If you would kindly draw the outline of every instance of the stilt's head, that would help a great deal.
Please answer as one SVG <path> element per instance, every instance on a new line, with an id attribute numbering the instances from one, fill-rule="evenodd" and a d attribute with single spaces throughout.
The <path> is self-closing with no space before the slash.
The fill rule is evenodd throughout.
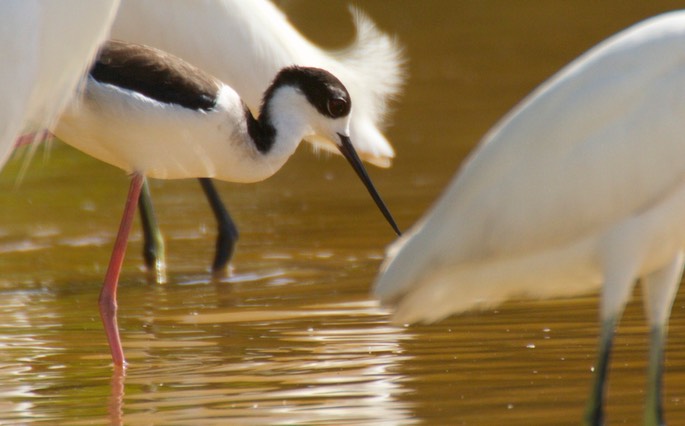
<path id="1" fill-rule="evenodd" d="M 261 117 L 259 121 L 263 123 L 270 122 L 275 132 L 303 126 L 307 129 L 305 136 L 316 136 L 327 141 L 334 146 L 344 155 L 364 184 L 379 208 L 396 233 L 400 234 L 399 229 L 387 208 L 377 192 L 351 142 L 349 128 L 352 103 L 349 93 L 339 79 L 323 69 L 293 66 L 281 70 L 265 94 Z M 279 111 L 297 109 L 297 114 L 288 114 L 287 118 L 280 119 Z M 287 119 L 291 123 L 284 123 Z"/>
<path id="2" fill-rule="evenodd" d="M 260 121 L 264 125 L 268 120 L 279 133 L 286 133 L 290 129 L 305 128 L 305 137 L 315 137 L 323 143 L 337 148 L 340 144 L 338 134 L 349 135 L 349 126 L 352 104 L 350 96 L 344 85 L 332 74 L 322 69 L 316 68 L 292 66 L 281 70 L 265 93 Z"/>

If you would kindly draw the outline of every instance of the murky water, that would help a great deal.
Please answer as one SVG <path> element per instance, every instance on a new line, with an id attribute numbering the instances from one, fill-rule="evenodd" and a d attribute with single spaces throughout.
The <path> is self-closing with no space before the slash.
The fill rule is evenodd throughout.
<path id="1" fill-rule="evenodd" d="M 591 378 L 598 328 L 595 296 L 565 300 L 509 302 L 495 310 L 454 317 L 433 326 L 392 327 L 388 323 L 388 312 L 369 298 L 368 291 L 392 233 L 347 165 L 338 158 L 317 157 L 304 148 L 271 180 L 255 185 L 219 184 L 242 233 L 231 278 L 213 281 L 208 272 L 214 235 L 212 218 L 195 181 L 154 182 L 152 186 L 159 217 L 167 239 L 169 283 L 155 285 L 141 268 L 139 228 L 134 229 L 119 292 L 122 339 L 130 365 L 125 375 L 113 374 L 96 302 L 129 181 L 122 173 L 56 143 L 48 152 L 38 150 L 20 184 L 16 181 L 24 160 L 15 157 L 0 177 L 0 424 L 439 424 L 518 425 L 579 423 Z M 609 1 L 605 2 L 415 1 L 359 1 L 384 30 L 396 33 L 409 55 L 409 81 L 388 133 L 398 152 L 394 168 L 370 172 L 402 228 L 409 227 L 433 201 L 478 139 L 502 114 L 551 73 L 601 39 L 642 18 L 679 6 L 681 2 Z M 638 291 L 619 327 L 610 380 L 608 415 L 610 424 L 640 424 L 643 401 L 647 334 Z M 343 44 L 352 31 L 343 2 L 281 1 L 280 5 L 310 37 L 333 46 Z M 671 424 L 685 424 L 685 297 L 678 297 L 672 314 L 665 383 L 665 409 Z"/>

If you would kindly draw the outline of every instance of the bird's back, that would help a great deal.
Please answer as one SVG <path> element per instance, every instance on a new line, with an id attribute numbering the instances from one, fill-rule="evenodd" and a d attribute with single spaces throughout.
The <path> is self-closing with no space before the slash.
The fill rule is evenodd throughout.
<path id="1" fill-rule="evenodd" d="M 187 62 L 178 60 L 168 53 L 142 45 L 110 40 L 101 47 L 96 60 L 89 72 L 90 77 L 103 84 L 109 84 L 139 93 L 163 103 L 178 105 L 188 109 L 208 111 L 215 107 L 217 102 L 217 93 L 221 84 L 218 80 Z"/>
<path id="2" fill-rule="evenodd" d="M 250 181 L 261 180 L 264 173 L 253 159 L 260 157 L 256 148 L 247 142 L 246 107 L 236 92 L 205 72 L 186 62 L 163 51 L 142 45 L 117 41 L 109 41 L 103 45 L 79 96 L 73 100 L 61 116 L 53 131 L 60 139 L 95 158 L 121 168 L 129 173 L 138 172 L 150 177 L 169 179 L 197 177 L 213 177 L 230 181 Z"/>
<path id="3" fill-rule="evenodd" d="M 406 307 L 407 293 L 439 294 L 460 299 L 468 286 L 475 290 L 450 311 L 463 310 L 485 302 L 517 295 L 538 293 L 542 296 L 566 295 L 588 290 L 593 284 L 579 284 L 540 291 L 546 280 L 562 280 L 561 276 L 538 273 L 553 267 L 581 280 L 600 281 L 596 245 L 609 228 L 645 212 L 679 189 L 685 177 L 685 167 L 679 159 L 685 154 L 682 120 L 685 108 L 685 13 L 676 12 L 649 20 L 611 38 L 571 63 L 533 93 L 493 128 L 467 161 L 443 196 L 426 216 L 391 249 L 374 291 L 384 300 L 397 300 Z M 426 318 L 435 305 L 414 306 L 414 319 Z M 507 279 L 505 264 L 524 272 L 521 280 Z"/>

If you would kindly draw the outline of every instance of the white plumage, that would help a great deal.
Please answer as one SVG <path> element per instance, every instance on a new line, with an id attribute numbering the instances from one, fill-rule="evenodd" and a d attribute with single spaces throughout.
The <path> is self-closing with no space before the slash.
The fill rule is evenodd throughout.
<path id="1" fill-rule="evenodd" d="M 14 147 L 16 140 L 22 132 L 38 131 L 50 126 L 71 98 L 77 85 L 86 71 L 100 44 L 108 34 L 119 0 L 64 0 L 59 2 L 34 0 L 4 0 L 0 6 L 0 51 L 2 58 L 0 69 L 0 166 L 4 164 Z"/>
<path id="2" fill-rule="evenodd" d="M 597 255 L 605 257 L 614 249 L 607 238 L 631 221 L 643 221 L 660 212 L 665 203 L 676 203 L 683 187 L 685 164 L 679 158 L 685 153 L 685 13 L 675 13 L 648 21 L 610 39 L 579 58 L 535 91 L 487 134 L 432 211 L 392 247 L 375 291 L 384 299 L 392 299 L 404 294 L 398 315 L 402 321 L 434 320 L 482 303 L 490 305 L 515 295 L 551 296 L 562 290 L 566 294 L 579 293 L 566 286 L 551 292 L 545 285 L 555 285 L 548 275 L 528 272 L 531 268 L 522 268 L 523 281 L 494 272 L 499 264 L 512 266 L 559 253 L 590 282 L 581 291 L 600 284 L 604 269 Z M 664 265 L 673 254 L 657 255 L 651 249 L 644 254 L 636 271 L 639 275 Z M 496 281 L 520 281 L 520 285 L 507 284 L 505 289 L 491 289 L 476 273 L 503 276 Z M 675 220 L 668 232 L 678 250 L 685 221 Z M 434 297 L 439 305 L 408 302 L 410 298 Z M 441 286 L 460 297 L 439 298 Z M 460 293 L 472 286 L 470 299 Z M 645 227 L 630 226 L 629 235 Z M 464 281 L 460 277 L 463 272 L 472 278 Z M 484 298 L 479 292 L 495 293 Z"/>
<path id="3" fill-rule="evenodd" d="M 293 64 L 323 68 L 337 76 L 347 88 L 354 102 L 350 136 L 361 158 L 378 166 L 387 167 L 395 153 L 381 131 L 388 100 L 397 94 L 403 82 L 401 51 L 393 39 L 377 30 L 371 21 L 359 11 L 352 9 L 358 36 L 355 42 L 344 50 L 330 52 L 317 47 L 301 35 L 275 6 L 266 0 L 215 0 L 211 1 L 165 0 L 123 0 L 112 30 L 113 38 L 154 46 L 178 56 L 212 74 L 237 91 L 254 113 L 258 112 L 262 94 L 280 69 Z M 315 137 L 309 137 L 309 141 L 320 147 L 337 152 L 328 141 L 323 143 Z"/>
<path id="4" fill-rule="evenodd" d="M 146 176 L 161 179 L 180 179 L 190 177 L 209 177 L 236 182 L 253 182 L 264 180 L 278 170 L 298 145 L 293 141 L 287 146 L 288 150 L 284 155 L 269 156 L 270 161 L 264 162 L 262 156 L 253 145 L 238 143 L 231 139 L 239 140 L 248 139 L 243 109 L 239 95 L 228 86 L 221 87 L 216 108 L 209 111 L 196 111 L 176 105 L 164 103 L 110 84 L 102 84 L 91 79 L 87 86 L 81 102 L 74 102 L 64 111 L 54 133 L 67 143 L 91 156 L 120 168 L 129 173 L 140 172 Z M 162 145 L 153 142 L 164 141 Z M 227 131 L 216 131 L 223 128 Z"/>
<path id="5" fill-rule="evenodd" d="M 571 296 L 602 288 L 601 316 L 603 327 L 599 370 L 604 369 L 614 325 L 620 316 L 637 278 L 641 278 L 645 293 L 645 305 L 654 336 L 663 334 L 682 268 L 685 243 L 685 31 L 685 12 L 673 12 L 646 21 L 615 35 L 572 62 L 524 100 L 486 135 L 438 202 L 425 217 L 391 247 L 373 292 L 382 300 L 396 306 L 395 318 L 397 322 L 434 321 L 465 310 L 493 306 L 509 298 Z M 601 419 L 601 392 L 604 372 L 599 373 L 587 419 Z M 660 414 L 657 385 L 649 388 L 648 418 L 656 421 Z M 653 359 L 661 360 L 661 343 L 653 336 Z"/>

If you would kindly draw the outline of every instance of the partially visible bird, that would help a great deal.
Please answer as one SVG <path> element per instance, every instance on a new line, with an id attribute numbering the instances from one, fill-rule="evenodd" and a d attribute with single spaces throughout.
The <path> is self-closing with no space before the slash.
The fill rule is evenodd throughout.
<path id="1" fill-rule="evenodd" d="M 22 133 L 39 132 L 49 127 L 71 98 L 79 82 L 84 76 L 100 44 L 107 37 L 119 0 L 65 0 L 58 2 L 35 0 L 5 0 L 0 3 L 0 53 L 2 60 L 0 67 L 0 168 L 5 163 L 15 146 L 15 142 Z"/>
<path id="2" fill-rule="evenodd" d="M 120 228 L 100 296 L 100 310 L 115 365 L 124 365 L 124 358 L 116 318 L 116 290 L 132 220 L 145 177 L 168 179 L 203 177 L 246 183 L 260 181 L 274 175 L 294 152 L 303 138 L 314 135 L 340 150 L 362 180 L 381 211 L 398 235 L 399 229 L 371 182 L 350 140 L 351 98 L 344 85 L 332 74 L 320 68 L 292 66 L 280 71 L 265 92 L 259 117 L 255 118 L 237 93 L 219 80 L 184 61 L 163 51 L 137 44 L 110 41 L 102 48 L 81 94 L 64 112 L 54 131 L 60 139 L 92 156 L 122 169 L 133 176 Z"/>
<path id="3" fill-rule="evenodd" d="M 677 11 L 654 17 L 618 33 L 573 61 L 532 93 L 499 122 L 481 141 L 437 203 L 404 237 L 390 247 L 373 292 L 379 299 L 395 307 L 394 322 L 430 322 L 471 309 L 491 307 L 518 296 L 539 298 L 573 296 L 601 288 L 601 333 L 596 373 L 586 415 L 588 424 L 603 424 L 602 402 L 613 333 L 636 281 L 640 279 L 651 335 L 645 424 L 662 424 L 661 387 L 663 351 L 668 319 L 682 273 L 685 244 L 685 40 L 685 11 Z"/>
<path id="4" fill-rule="evenodd" d="M 254 114 L 258 112 L 262 95 L 280 69 L 292 65 L 319 67 L 329 71 L 340 79 L 355 101 L 350 127 L 350 136 L 361 158 L 377 166 L 388 167 L 395 152 L 381 131 L 387 111 L 387 102 L 399 92 L 404 80 L 402 52 L 395 40 L 377 30 L 373 23 L 357 9 L 351 9 L 357 33 L 356 40 L 347 48 L 336 51 L 323 50 L 303 37 L 279 9 L 267 0 L 227 0 L 199 1 L 177 0 L 123 0 L 112 30 L 114 38 L 156 47 L 182 58 L 215 76 L 238 92 Z M 224 271 L 233 252 L 238 232 L 212 183 L 208 178 L 200 181 L 219 224 L 216 253 L 212 268 L 217 273 Z M 148 266 L 161 268 L 161 236 L 156 229 L 150 199 L 141 203 L 144 228 L 146 232 L 145 256 Z M 330 144 L 310 134 L 306 140 L 323 149 L 338 152 Z"/>

